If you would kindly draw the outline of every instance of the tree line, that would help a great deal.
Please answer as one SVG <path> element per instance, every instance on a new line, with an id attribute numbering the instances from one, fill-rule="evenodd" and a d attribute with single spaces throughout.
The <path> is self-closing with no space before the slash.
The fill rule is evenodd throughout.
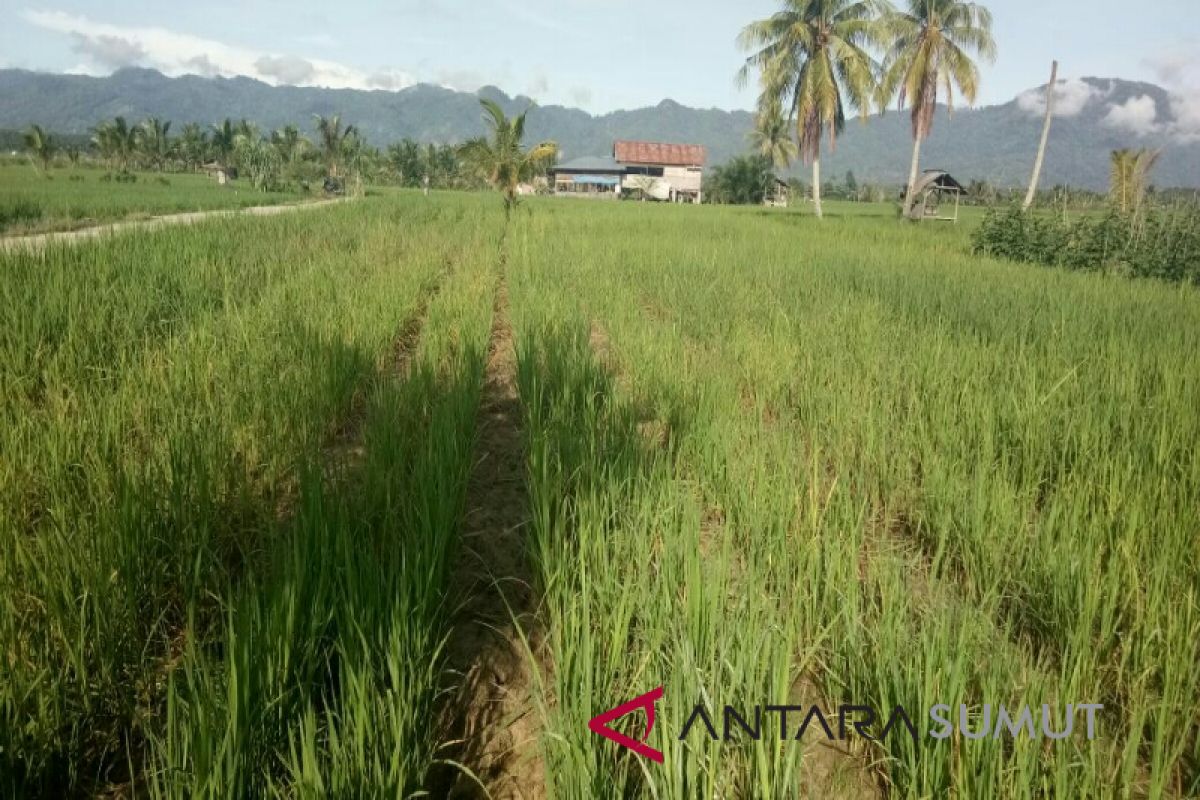
<path id="1" fill-rule="evenodd" d="M 355 126 L 343 123 L 339 115 L 315 116 L 311 136 L 294 123 L 266 132 L 250 121 L 229 119 L 207 126 L 191 122 L 173 132 L 173 122 L 154 117 L 133 124 L 122 115 L 95 125 L 85 147 L 73 136 L 69 145 L 60 144 L 60 138 L 33 124 L 22 134 L 25 151 L 43 173 L 64 161 L 74 165 L 87 161 L 97 163 L 118 174 L 136 170 L 167 172 L 194 172 L 207 168 L 221 169 L 247 179 L 254 187 L 270 192 L 292 185 L 306 186 L 330 177 L 359 190 L 365 182 L 442 189 L 481 189 L 487 182 L 463 155 L 463 145 L 420 144 L 408 138 L 382 149 L 371 146 Z"/>

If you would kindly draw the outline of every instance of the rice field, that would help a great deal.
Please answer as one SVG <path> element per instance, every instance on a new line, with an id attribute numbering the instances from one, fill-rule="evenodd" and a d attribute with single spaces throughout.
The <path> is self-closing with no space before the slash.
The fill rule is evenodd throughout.
<path id="1" fill-rule="evenodd" d="M 832 204 L 823 223 L 796 211 L 533 200 L 509 223 L 492 195 L 394 193 L 298 215 L 227 219 L 0 257 L 0 694 L 0 797 L 442 797 L 667 798 L 1200 797 L 1200 298 L 1195 289 L 999 262 L 969 255 L 969 225 L 910 227 L 882 206 Z M 661 764 L 590 732 L 589 719 L 660 686 L 655 723 L 633 714 L 619 728 L 661 754 Z M 1000 735 L 999 706 L 1033 708 L 1032 736 Z M 898 705 L 915 730 L 879 730 Z M 1078 705 L 1101 706 L 1089 737 Z M 943 705 L 951 722 L 944 738 L 929 711 Z M 864 707 L 883 716 L 862 735 Z"/>
<path id="2" fill-rule="evenodd" d="M 247 185 L 218 185 L 216 181 L 200 174 L 137 172 L 135 183 L 123 183 L 112 179 L 112 174 L 94 167 L 74 167 L 56 168 L 44 173 L 30 164 L 0 163 L 0 235 L 14 235 L 76 229 L 98 224 L 146 218 L 157 215 L 203 211 L 228 210 L 298 201 L 305 196 L 295 192 L 260 192 Z"/>

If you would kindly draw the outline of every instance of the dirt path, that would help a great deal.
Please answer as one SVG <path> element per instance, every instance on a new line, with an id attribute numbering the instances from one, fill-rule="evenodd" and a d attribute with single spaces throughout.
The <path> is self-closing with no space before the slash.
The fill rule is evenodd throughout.
<path id="1" fill-rule="evenodd" d="M 30 250 L 35 251 L 54 244 L 76 244 L 83 241 L 134 230 L 151 230 L 174 225 L 188 225 L 210 219 L 243 215 L 252 216 L 271 216 L 306 209 L 313 209 L 347 201 L 341 198 L 325 200 L 268 206 L 258 206 L 234 210 L 219 210 L 195 212 L 158 216 L 147 219 L 112 223 L 70 231 L 55 232 L 18 236 L 0 237 L 0 251 Z"/>
<path id="2" fill-rule="evenodd" d="M 459 684 L 447 707 L 447 741 L 451 743 L 448 757 L 470 771 L 478 781 L 455 769 L 433 777 L 434 796 L 532 800 L 546 795 L 538 737 L 540 726 L 533 700 L 534 682 L 528 651 L 538 649 L 533 623 L 535 600 L 524 538 L 529 519 L 521 409 L 517 385 L 516 356 L 507 312 L 508 301 L 502 266 L 497 288 L 483 394 L 478 412 L 474 466 L 468 481 L 460 554 L 450 577 L 459 601 L 447 647 L 448 666 Z"/>

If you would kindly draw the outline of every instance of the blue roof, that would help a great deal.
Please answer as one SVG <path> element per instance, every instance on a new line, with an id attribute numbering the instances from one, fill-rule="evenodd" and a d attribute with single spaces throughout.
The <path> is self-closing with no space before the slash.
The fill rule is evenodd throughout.
<path id="1" fill-rule="evenodd" d="M 556 166 L 554 171 L 559 172 L 602 173 L 606 172 L 625 173 L 625 168 L 610 156 L 595 157 L 589 156 L 575 159 Z"/>

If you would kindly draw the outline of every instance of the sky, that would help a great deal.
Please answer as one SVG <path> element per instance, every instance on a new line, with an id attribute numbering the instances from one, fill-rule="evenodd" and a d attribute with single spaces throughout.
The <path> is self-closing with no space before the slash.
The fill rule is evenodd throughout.
<path id="1" fill-rule="evenodd" d="M 335 3 L 294 0 L 215 1 L 185 4 L 146 0 L 46 0 L 46 4 L 0 0 L 0 66 L 101 75 L 123 66 L 147 66 L 169 74 L 248 75 L 271 83 L 396 90 L 420 81 L 471 91 L 487 84 L 546 103 L 579 107 L 594 113 L 653 105 L 666 97 L 697 108 L 751 109 L 755 89 L 737 87 L 734 77 L 744 58 L 734 41 L 741 27 L 778 9 L 781 0 L 435 0 L 392 0 L 386 3 L 345 0 Z M 999 57 L 993 65 L 984 65 L 980 104 L 1003 103 L 1048 80 L 1050 60 L 1059 59 L 1063 78 L 1116 77 L 1157 82 L 1200 109 L 1200 0 L 1145 0 L 1130 14 L 1128 0 L 990 0 Z M 1125 111 L 1137 119 L 1139 108 Z"/>

